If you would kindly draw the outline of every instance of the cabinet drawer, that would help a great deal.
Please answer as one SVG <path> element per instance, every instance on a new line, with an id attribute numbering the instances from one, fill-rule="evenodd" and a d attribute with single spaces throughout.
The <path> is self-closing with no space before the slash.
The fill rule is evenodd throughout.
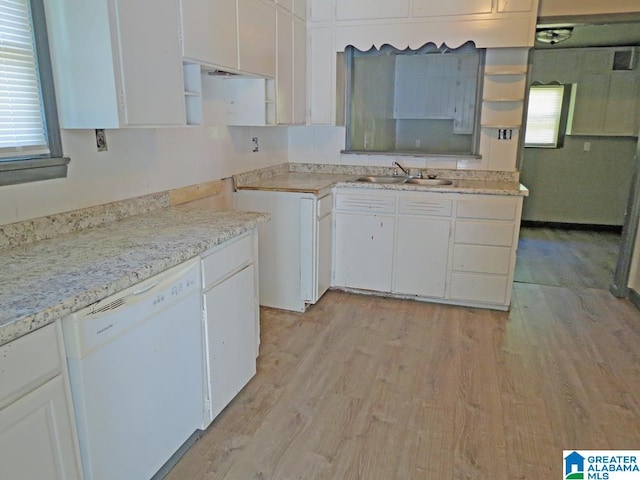
<path id="1" fill-rule="evenodd" d="M 396 200 L 394 196 L 374 195 L 365 195 L 337 194 L 336 208 L 340 210 L 345 210 L 362 212 L 383 213 L 395 213 Z"/>
<path id="2" fill-rule="evenodd" d="M 410 214 L 430 216 L 451 216 L 453 202 L 449 199 L 434 198 L 433 196 L 418 196 L 404 197 L 405 196 L 399 198 L 399 214 Z"/>
<path id="3" fill-rule="evenodd" d="M 56 375 L 60 372 L 62 354 L 59 343 L 55 324 L 51 324 L 8 343 L 0 347 L 0 356 L 2 363 L 0 370 L 0 408 L 8 401 L 15 399 L 27 393 Z"/>
<path id="4" fill-rule="evenodd" d="M 462 273 L 454 273 L 451 278 L 450 293 L 450 298 L 454 300 L 460 300 L 473 301 L 485 303 L 505 304 L 505 300 L 508 280 L 506 276 L 483 275 Z"/>
<path id="5" fill-rule="evenodd" d="M 253 257 L 252 235 L 247 235 L 229 244 L 225 243 L 212 253 L 208 255 L 205 253 L 202 259 L 203 287 L 207 288 L 221 279 L 225 277 L 230 273 L 251 262 Z"/>
<path id="6" fill-rule="evenodd" d="M 455 245 L 454 250 L 452 268 L 456 271 L 499 274 L 508 274 L 510 263 L 511 249 L 506 247 L 481 246 L 473 245 Z"/>
<path id="7" fill-rule="evenodd" d="M 462 243 L 480 245 L 489 245 L 510 247 L 513 242 L 514 227 L 513 223 L 499 223 L 462 221 L 456 222 L 455 231 L 455 243 Z"/>
<path id="8" fill-rule="evenodd" d="M 475 196 L 471 196 L 462 198 L 457 202 L 457 218 L 476 218 L 500 220 L 515 220 L 517 211 L 518 199 L 514 198 L 508 198 L 500 197 L 490 198 Z"/>
<path id="9" fill-rule="evenodd" d="M 317 206 L 317 215 L 319 219 L 320 219 L 331 213 L 333 205 L 333 194 L 328 194 L 318 199 Z"/>

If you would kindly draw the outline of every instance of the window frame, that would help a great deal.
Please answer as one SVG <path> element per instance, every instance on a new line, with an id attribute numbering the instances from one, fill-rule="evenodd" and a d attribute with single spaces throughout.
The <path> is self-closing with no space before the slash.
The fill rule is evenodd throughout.
<path id="1" fill-rule="evenodd" d="M 63 155 L 62 143 L 58 118 L 52 67 L 50 56 L 44 5 L 42 0 L 29 0 L 34 33 L 38 75 L 40 80 L 40 85 L 42 100 L 42 108 L 44 117 L 49 154 L 17 156 L 4 159 L 0 161 L 0 186 L 17 184 L 66 177 L 68 169 L 69 158 Z"/>
<path id="2" fill-rule="evenodd" d="M 529 86 L 527 105 L 527 110 L 525 114 L 526 121 L 525 125 L 524 148 L 542 148 L 557 149 L 563 147 L 568 125 L 569 115 L 572 98 L 573 84 L 566 84 L 555 82 L 544 84 L 539 82 L 535 82 Z M 557 118 L 557 129 L 555 133 L 555 141 L 550 143 L 527 143 L 526 137 L 529 126 L 530 98 L 531 94 L 531 90 L 537 88 L 562 88 L 562 96 L 560 108 Z"/>

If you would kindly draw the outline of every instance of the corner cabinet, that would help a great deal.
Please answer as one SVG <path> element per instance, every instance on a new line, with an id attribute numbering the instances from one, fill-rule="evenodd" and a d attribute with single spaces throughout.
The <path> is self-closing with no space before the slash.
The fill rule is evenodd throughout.
<path id="1" fill-rule="evenodd" d="M 45 3 L 61 128 L 109 128 L 175 126 L 186 125 L 185 91 L 183 82 L 182 53 L 180 47 L 180 22 L 178 0 L 59 0 Z"/>
<path id="2" fill-rule="evenodd" d="M 63 346 L 59 324 L 55 323 L 42 328 L 0 347 L 0 356 L 2 363 L 0 370 L 0 461 L 3 478 L 16 479 L 81 480 L 79 453 L 72 414 L 71 397 L 64 359 Z"/>
<path id="3" fill-rule="evenodd" d="M 339 189 L 336 195 L 335 228 L 334 287 L 348 290 L 365 290 L 446 303 L 475 306 L 505 310 L 509 308 L 523 197 L 490 195 L 384 191 L 364 192 L 360 189 Z"/>
<path id="4" fill-rule="evenodd" d="M 261 305 L 288 310 L 304 312 L 309 304 L 315 304 L 329 287 L 331 282 L 333 209 L 333 195 L 328 191 L 323 191 L 318 194 L 276 191 L 240 190 L 236 193 L 236 209 L 263 212 L 271 214 L 271 221 L 260 225 L 259 229 L 260 243 L 259 247 L 260 269 L 259 296 Z"/>

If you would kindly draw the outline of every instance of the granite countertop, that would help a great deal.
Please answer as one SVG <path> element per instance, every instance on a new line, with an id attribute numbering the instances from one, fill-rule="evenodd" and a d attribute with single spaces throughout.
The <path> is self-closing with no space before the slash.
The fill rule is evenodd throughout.
<path id="1" fill-rule="evenodd" d="M 268 220 L 268 214 L 232 211 L 216 212 L 195 202 L 190 204 L 164 208 L 33 243 L 0 250 L 0 270 L 2 274 L 2 286 L 0 294 L 0 345 L 8 342 L 189 259 Z"/>
<path id="2" fill-rule="evenodd" d="M 419 191 L 425 191 L 447 193 L 482 194 L 516 196 L 528 196 L 528 189 L 516 181 L 478 179 L 460 178 L 454 178 L 451 185 L 430 186 L 407 184 L 380 184 L 354 181 L 361 175 L 355 174 L 341 174 L 288 172 L 236 186 L 238 190 L 260 190 L 309 193 L 318 194 L 321 190 L 336 186 L 341 187 L 384 190 Z"/>
<path id="3" fill-rule="evenodd" d="M 257 190 L 280 191 L 300 193 L 311 193 L 317 195 L 320 191 L 332 187 L 338 183 L 345 182 L 358 177 L 351 174 L 311 173 L 304 173 L 288 172 L 268 178 L 262 179 L 237 187 L 240 190 Z"/>

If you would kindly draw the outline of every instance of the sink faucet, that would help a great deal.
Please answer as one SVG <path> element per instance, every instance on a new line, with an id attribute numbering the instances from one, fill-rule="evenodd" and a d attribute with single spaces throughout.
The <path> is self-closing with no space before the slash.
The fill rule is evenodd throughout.
<path id="1" fill-rule="evenodd" d="M 394 165 L 400 168 L 400 169 L 406 176 L 410 176 L 410 170 L 402 166 L 398 161 L 394 161 L 392 165 Z"/>

